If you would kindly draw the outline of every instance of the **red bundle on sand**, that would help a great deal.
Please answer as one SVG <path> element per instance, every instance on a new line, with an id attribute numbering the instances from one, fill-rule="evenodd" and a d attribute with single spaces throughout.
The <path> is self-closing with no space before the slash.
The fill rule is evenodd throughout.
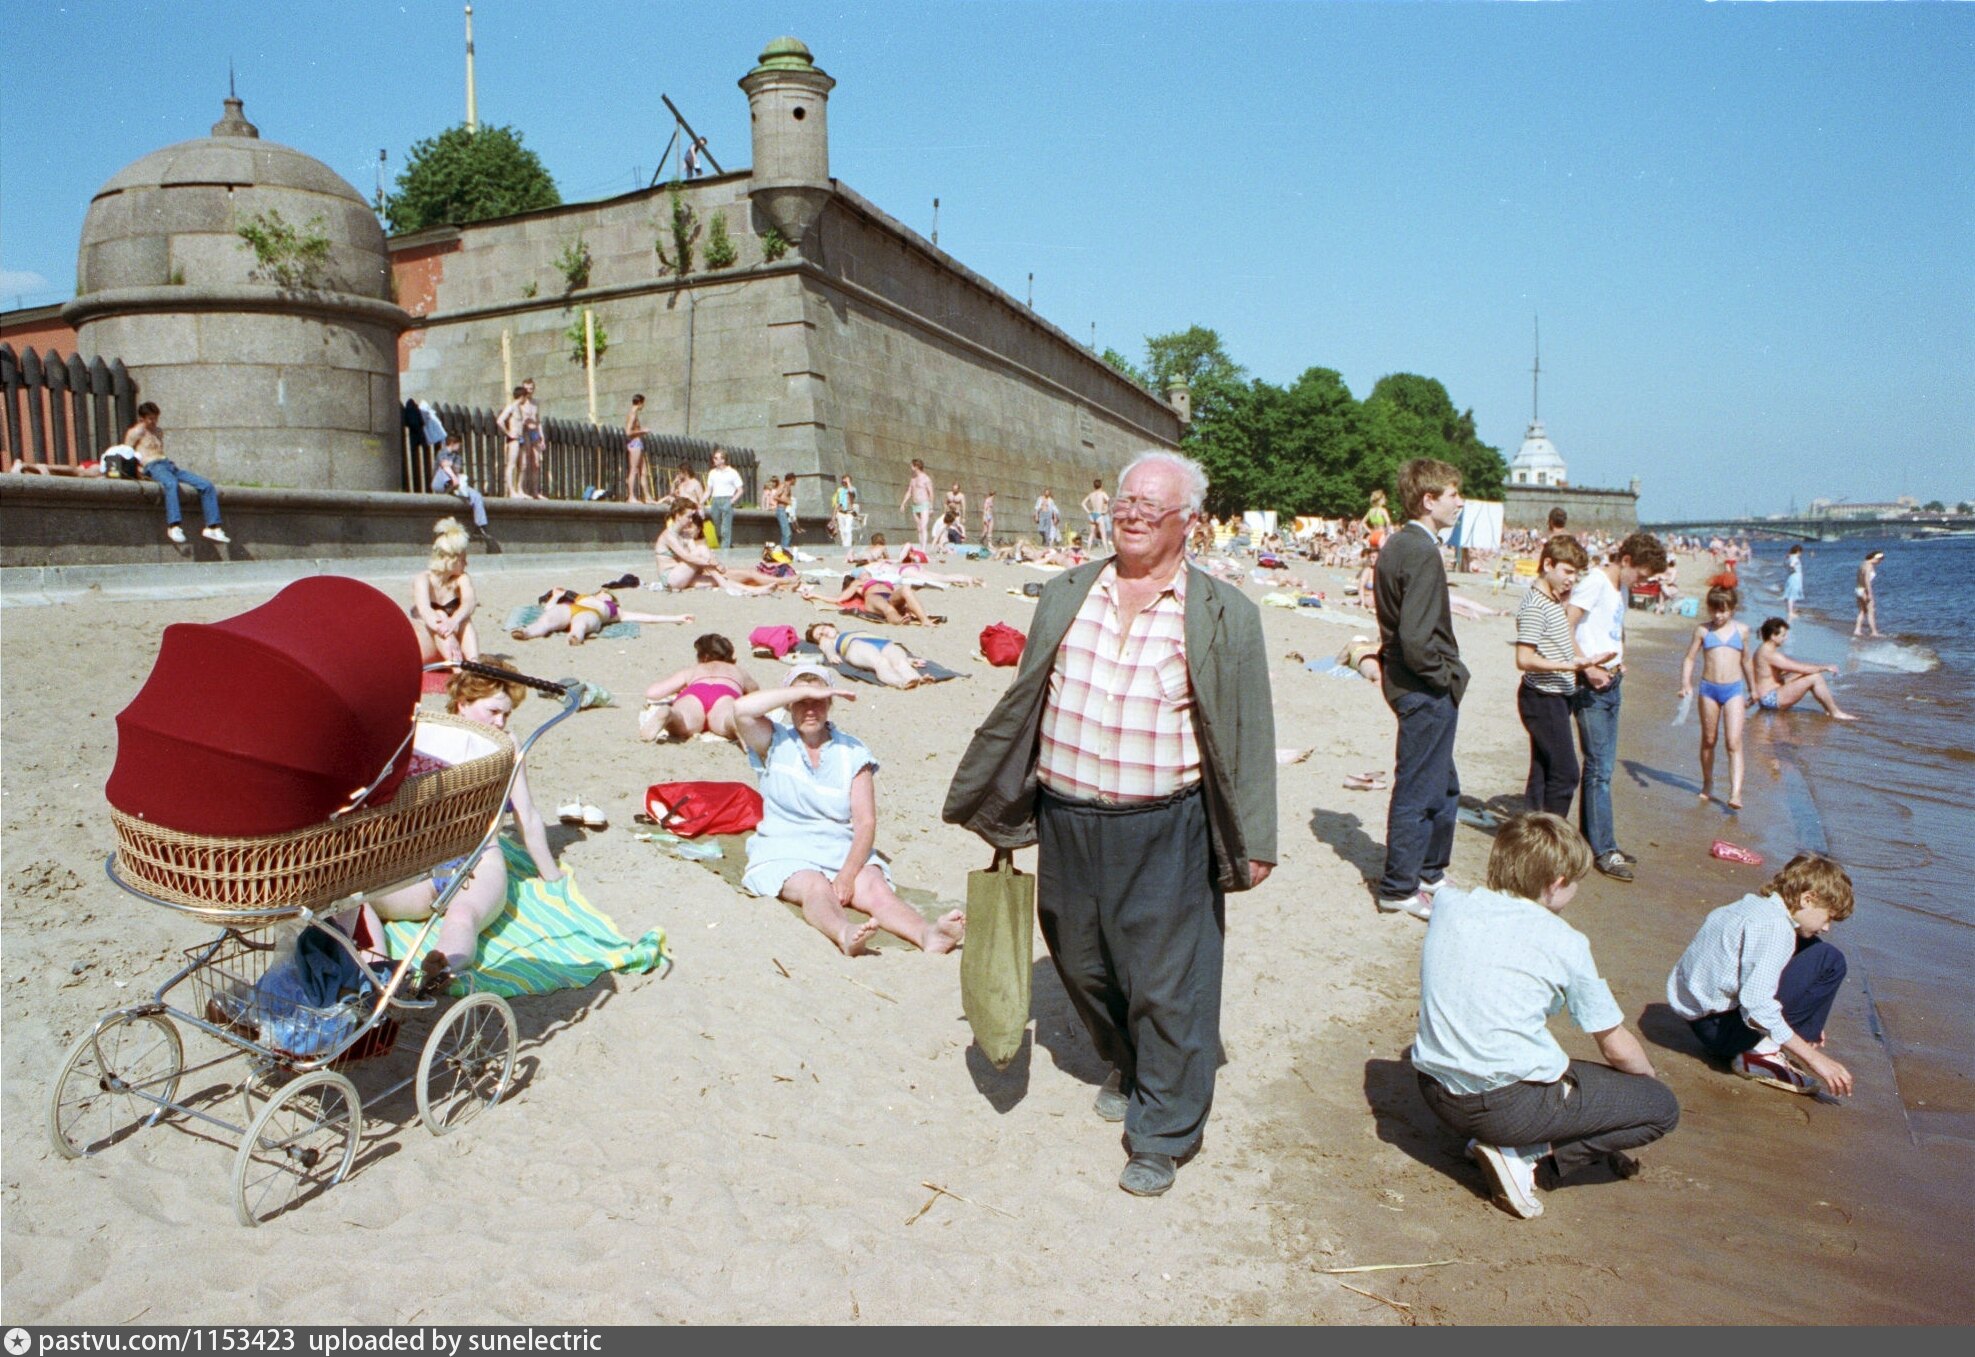
<path id="1" fill-rule="evenodd" d="M 1018 663 L 1025 647 L 1026 636 L 1020 631 L 1003 623 L 996 622 L 983 629 L 978 638 L 979 648 L 984 658 L 992 665 L 1000 667 L 1014 666 Z"/>
<path id="2" fill-rule="evenodd" d="M 261 607 L 213 624 L 175 624 L 166 628 L 152 671 L 136 698 L 118 716 L 118 752 L 105 795 L 123 813 L 187 833 L 234 836 L 279 834 L 324 822 L 391 763 L 391 771 L 364 804 L 381 806 L 396 792 L 410 761 L 409 735 L 421 689 L 419 645 L 405 610 L 380 591 L 357 580 L 325 575 L 294 582 Z"/>
<path id="3" fill-rule="evenodd" d="M 648 818 L 664 829 L 685 838 L 747 832 L 756 828 L 765 812 L 762 797 L 754 787 L 743 783 L 704 781 L 650 785 L 645 796 Z"/>

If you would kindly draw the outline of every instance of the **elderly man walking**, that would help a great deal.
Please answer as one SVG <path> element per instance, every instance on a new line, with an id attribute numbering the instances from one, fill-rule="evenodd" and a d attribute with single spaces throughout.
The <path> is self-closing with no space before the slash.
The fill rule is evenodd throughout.
<path id="1" fill-rule="evenodd" d="M 1099 1052 L 1115 1069 L 1095 1102 L 1098 1116 L 1123 1123 L 1130 1156 L 1119 1185 L 1137 1196 L 1159 1195 L 1174 1182 L 1176 1163 L 1198 1149 L 1212 1100 L 1219 1054 L 1225 894 L 1262 884 L 1277 857 L 1275 736 L 1265 648 L 1258 610 L 1240 591 L 1189 565 L 1183 547 L 1199 517 L 1208 480 L 1197 462 L 1155 450 L 1130 463 L 1112 505 L 1116 556 L 1072 569 L 1047 584 L 1016 677 L 962 757 L 942 814 L 1002 849 L 1039 844 L 1038 907 L 1042 929 L 1062 983 Z"/>

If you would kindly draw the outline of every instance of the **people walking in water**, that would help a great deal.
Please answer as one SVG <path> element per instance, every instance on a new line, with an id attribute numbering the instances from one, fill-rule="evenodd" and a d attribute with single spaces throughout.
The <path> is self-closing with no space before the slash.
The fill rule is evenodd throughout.
<path id="1" fill-rule="evenodd" d="M 1877 625 L 1875 584 L 1877 569 L 1885 554 L 1882 550 L 1874 550 L 1866 555 L 1858 569 L 1855 587 L 1857 614 L 1853 634 L 1855 638 L 1863 634 L 1876 638 L 1882 635 Z"/>
<path id="2" fill-rule="evenodd" d="M 1754 682 L 1747 626 L 1733 619 L 1740 600 L 1735 589 L 1718 586 L 1710 589 L 1706 599 L 1710 620 L 1696 627 L 1682 664 L 1681 697 L 1686 698 L 1694 692 L 1692 677 L 1696 657 L 1702 657 L 1702 675 L 1699 688 L 1701 724 L 1700 762 L 1701 776 L 1700 800 L 1712 800 L 1716 745 L 1724 736 L 1730 760 L 1731 788 L 1726 805 L 1732 810 L 1741 810 L 1744 778 L 1743 729 L 1749 694 Z"/>
<path id="3" fill-rule="evenodd" d="M 1793 707 L 1807 694 L 1813 696 L 1835 720 L 1849 721 L 1859 718 L 1840 709 L 1824 676 L 1840 672 L 1836 665 L 1813 665 L 1792 659 L 1782 652 L 1792 626 L 1785 618 L 1771 617 L 1763 622 L 1759 630 L 1760 645 L 1753 660 L 1753 690 L 1760 708 L 1770 711 L 1784 711 Z"/>
<path id="4" fill-rule="evenodd" d="M 1803 554 L 1801 545 L 1791 545 L 1786 557 L 1787 574 L 1783 590 L 1783 597 L 1786 607 L 1786 620 L 1794 622 L 1797 604 L 1801 602 L 1804 595 Z"/>

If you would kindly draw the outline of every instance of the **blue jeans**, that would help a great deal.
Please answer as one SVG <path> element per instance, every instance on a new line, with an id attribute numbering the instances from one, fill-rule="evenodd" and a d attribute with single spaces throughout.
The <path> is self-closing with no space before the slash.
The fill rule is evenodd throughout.
<path id="1" fill-rule="evenodd" d="M 792 550 L 792 522 L 790 512 L 785 508 L 778 507 L 775 512 L 779 535 L 780 546 L 786 551 Z"/>
<path id="2" fill-rule="evenodd" d="M 1823 1034 L 1829 1015 L 1848 970 L 1843 953 L 1824 939 L 1798 939 L 1795 955 L 1781 973 L 1776 996 L 1783 1010 L 1784 1021 L 1796 1035 L 1814 1044 Z M 1747 1024 L 1738 1009 L 1690 1020 L 1690 1027 L 1705 1049 L 1719 1059 L 1730 1060 L 1755 1048 L 1765 1035 Z"/>
<path id="3" fill-rule="evenodd" d="M 212 482 L 194 473 L 177 468 L 169 459 L 161 458 L 144 467 L 145 474 L 162 486 L 167 526 L 180 524 L 182 517 L 180 490 L 181 485 L 196 492 L 200 498 L 205 525 L 211 527 L 219 525 L 221 520 L 217 490 Z"/>
<path id="4" fill-rule="evenodd" d="M 1582 751 L 1582 780 L 1579 802 L 1580 830 L 1597 858 L 1617 851 L 1610 788 L 1617 747 L 1623 675 L 1614 675 L 1609 685 L 1601 690 L 1581 685 L 1576 696 L 1575 719 Z"/>
<path id="5" fill-rule="evenodd" d="M 733 508 L 734 502 L 733 497 L 714 497 L 709 502 L 709 509 L 716 528 L 719 547 L 724 550 L 732 544 Z"/>
<path id="6" fill-rule="evenodd" d="M 1405 692 L 1391 702 L 1399 724 L 1392 791 L 1388 811 L 1385 863 L 1378 890 L 1381 899 L 1394 900 L 1414 895 L 1423 882 L 1438 882 L 1444 875 L 1451 858 L 1457 816 L 1459 785 L 1453 756 L 1459 707 L 1449 693 Z"/>

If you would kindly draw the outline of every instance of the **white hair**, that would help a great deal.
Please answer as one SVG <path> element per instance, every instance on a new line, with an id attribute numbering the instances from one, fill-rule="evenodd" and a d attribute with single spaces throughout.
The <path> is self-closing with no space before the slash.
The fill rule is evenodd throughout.
<path id="1" fill-rule="evenodd" d="M 1121 489 L 1125 478 L 1138 468 L 1149 465 L 1164 466 L 1180 477 L 1184 486 L 1187 510 L 1194 515 L 1202 511 L 1209 484 L 1207 473 L 1199 462 L 1174 451 L 1162 449 L 1149 449 L 1134 456 L 1121 473 L 1119 483 Z"/>

